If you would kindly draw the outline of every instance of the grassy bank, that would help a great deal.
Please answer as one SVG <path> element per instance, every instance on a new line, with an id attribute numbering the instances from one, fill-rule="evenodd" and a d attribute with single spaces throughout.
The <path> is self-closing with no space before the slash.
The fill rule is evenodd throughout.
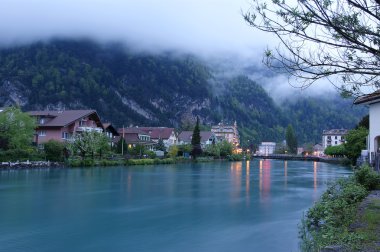
<path id="1" fill-rule="evenodd" d="M 374 172 L 368 167 L 362 167 L 352 176 L 348 178 L 339 180 L 330 186 L 317 203 L 311 208 L 308 211 L 304 217 L 300 226 L 301 251 L 318 251 L 329 246 L 338 246 L 344 249 L 354 250 L 362 246 L 366 242 L 366 238 L 361 232 L 353 232 L 351 227 L 356 219 L 359 205 L 368 194 L 370 190 L 372 190 L 379 186 L 380 179 L 378 174 Z"/>

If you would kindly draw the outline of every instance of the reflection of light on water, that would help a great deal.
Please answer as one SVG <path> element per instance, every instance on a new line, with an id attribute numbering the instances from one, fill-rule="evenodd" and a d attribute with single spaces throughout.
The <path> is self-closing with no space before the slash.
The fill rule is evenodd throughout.
<path id="1" fill-rule="evenodd" d="M 314 175 L 314 191 L 318 190 L 317 189 L 317 163 L 315 160 L 313 166 L 314 167 L 313 171 Z"/>
<path id="2" fill-rule="evenodd" d="M 239 198 L 240 194 L 241 187 L 242 167 L 242 162 L 238 162 L 234 163 L 231 163 L 231 174 L 233 186 L 233 192 L 232 197 L 235 198 Z"/>
<path id="3" fill-rule="evenodd" d="M 128 196 L 129 198 L 131 194 L 132 180 L 132 175 L 129 171 L 128 173 L 127 182 L 127 188 Z"/>
<path id="4" fill-rule="evenodd" d="M 271 161 L 269 160 L 262 160 L 264 161 L 260 161 L 260 197 L 266 202 L 269 196 L 271 183 L 271 179 L 270 175 L 271 171 Z"/>
<path id="5" fill-rule="evenodd" d="M 286 159 L 284 162 L 284 179 L 285 183 L 284 181 L 285 185 L 285 190 L 287 187 L 287 164 L 288 166 Z"/>
<path id="6" fill-rule="evenodd" d="M 247 160 L 246 165 L 246 203 L 248 207 L 250 200 L 249 196 L 250 198 L 250 162 L 251 161 Z"/>
<path id="7" fill-rule="evenodd" d="M 259 170 L 260 168 L 259 173 L 259 185 L 260 197 L 262 193 L 262 174 L 263 164 L 263 160 L 260 160 L 259 165 Z"/>

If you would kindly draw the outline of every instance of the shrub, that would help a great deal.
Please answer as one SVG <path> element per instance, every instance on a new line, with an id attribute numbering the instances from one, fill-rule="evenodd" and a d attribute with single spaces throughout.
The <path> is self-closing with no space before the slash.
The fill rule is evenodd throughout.
<path id="1" fill-rule="evenodd" d="M 46 159 L 52 161 L 56 161 L 60 162 L 64 160 L 64 154 L 65 144 L 57 141 L 55 140 L 49 140 L 48 142 L 44 144 L 44 150 L 46 157 Z"/>
<path id="2" fill-rule="evenodd" d="M 360 167 L 355 173 L 354 177 L 357 183 L 358 183 L 364 186 L 367 190 L 371 190 L 376 189 L 376 188 L 380 183 L 380 176 L 376 172 L 372 170 L 372 168 L 367 165 Z"/>
<path id="3" fill-rule="evenodd" d="M 353 248 L 361 238 L 357 234 L 349 232 L 349 226 L 355 219 L 358 204 L 365 198 L 368 193 L 365 187 L 358 183 L 355 178 L 348 178 L 339 180 L 328 188 L 319 201 L 311 208 L 310 208 L 301 224 L 300 229 L 301 247 L 303 251 L 320 251 L 320 249 L 329 245 L 346 245 Z"/>

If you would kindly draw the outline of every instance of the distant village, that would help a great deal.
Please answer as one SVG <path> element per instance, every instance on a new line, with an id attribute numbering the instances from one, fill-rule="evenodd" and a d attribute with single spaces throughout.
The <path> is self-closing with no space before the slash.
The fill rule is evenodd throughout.
<path id="1" fill-rule="evenodd" d="M 94 131 L 99 132 L 104 132 L 109 139 L 111 145 L 113 146 L 123 139 L 126 144 L 125 148 L 129 147 L 144 146 L 147 150 L 154 151 L 158 157 L 164 155 L 163 151 L 155 149 L 161 139 L 163 143 L 166 151 L 173 145 L 182 145 L 191 144 L 193 131 L 188 131 L 176 132 L 175 128 L 163 127 L 140 127 L 140 126 L 120 128 L 116 128 L 110 123 L 106 123 L 102 122 L 98 114 L 95 110 L 66 110 L 62 111 L 32 111 L 26 112 L 31 116 L 36 118 L 37 124 L 36 132 L 33 142 L 39 149 L 43 149 L 46 142 L 53 140 L 63 142 L 69 140 L 77 133 Z M 222 141 L 226 141 L 234 146 L 234 151 L 238 153 L 241 152 L 240 145 L 240 139 L 236 122 L 231 125 L 220 123 L 212 127 L 210 131 L 201 131 L 200 133 L 202 150 L 209 145 L 217 143 Z"/>
<path id="2" fill-rule="evenodd" d="M 32 111 L 26 112 L 37 120 L 37 127 L 33 142 L 40 149 L 44 149 L 44 144 L 50 140 L 54 140 L 62 142 L 69 140 L 77 133 L 94 131 L 99 132 L 104 132 L 109 139 L 111 146 L 115 146 L 122 138 L 126 144 L 125 149 L 138 146 L 136 145 L 144 146 L 147 150 L 154 151 L 158 157 L 164 155 L 164 151 L 167 151 L 172 145 L 184 145 L 191 144 L 193 131 L 188 131 L 176 132 L 175 128 L 165 127 L 152 127 L 136 126 L 132 127 L 116 128 L 110 123 L 103 123 L 95 110 L 65 110 L 63 111 Z M 210 131 L 200 131 L 202 150 L 209 145 L 224 141 L 232 144 L 234 148 L 234 153 L 241 153 L 244 151 L 240 147 L 240 140 L 237 123 L 236 120 L 231 126 L 222 122 L 216 125 L 212 126 Z M 327 147 L 340 145 L 345 142 L 345 136 L 349 131 L 346 129 L 331 129 L 322 131 L 322 142 L 314 145 L 311 150 L 307 150 L 303 147 L 297 147 L 297 155 L 303 155 L 324 156 L 324 151 Z M 274 142 L 262 142 L 252 154 L 267 156 L 277 153 L 279 146 Z M 157 146 L 160 140 L 164 143 L 165 150 L 157 150 Z M 250 152 L 254 150 L 245 149 L 246 155 Z"/>

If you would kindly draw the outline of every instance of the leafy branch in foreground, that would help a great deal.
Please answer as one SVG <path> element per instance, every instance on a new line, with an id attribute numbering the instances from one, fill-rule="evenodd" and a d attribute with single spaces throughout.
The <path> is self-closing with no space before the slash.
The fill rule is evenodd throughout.
<path id="1" fill-rule="evenodd" d="M 280 41 L 280 45 L 274 50 L 268 49 L 265 53 L 265 63 L 269 66 L 279 70 L 283 70 L 291 76 L 295 76 L 297 81 L 302 81 L 301 87 L 305 88 L 322 78 L 326 78 L 336 85 L 343 81 L 344 85 L 339 87 L 345 93 L 358 95 L 363 92 L 363 87 L 370 87 L 377 90 L 380 86 L 380 52 L 379 48 L 380 42 L 380 4 L 373 0 L 328 0 L 324 1 L 316 0 L 307 1 L 303 0 L 294 1 L 276 0 L 271 1 L 253 0 L 251 9 L 243 14 L 244 18 L 248 24 L 260 30 L 274 34 Z"/>

